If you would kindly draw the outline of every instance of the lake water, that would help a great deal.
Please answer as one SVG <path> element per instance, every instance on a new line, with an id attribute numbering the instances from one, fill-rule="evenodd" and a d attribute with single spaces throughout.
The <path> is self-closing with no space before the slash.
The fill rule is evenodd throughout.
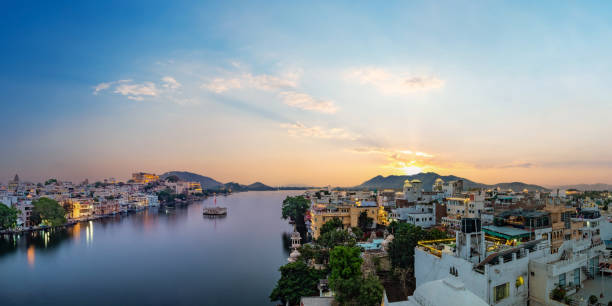
<path id="1" fill-rule="evenodd" d="M 269 192 L 245 192 L 217 198 L 217 205 L 228 207 L 228 217 L 212 220 L 202 216 L 202 206 L 214 205 L 212 198 L 181 208 L 167 210 L 154 208 L 142 212 L 78 224 L 67 230 L 35 235 L 30 233 L 12 241 L 0 238 L 0 305 L 270 305 L 268 297 L 279 276 L 278 268 L 287 262 L 288 252 L 283 245 L 282 234 L 293 229 L 286 221 L 281 219 L 281 203 L 285 196 L 300 194 L 300 191 L 273 191 Z"/>

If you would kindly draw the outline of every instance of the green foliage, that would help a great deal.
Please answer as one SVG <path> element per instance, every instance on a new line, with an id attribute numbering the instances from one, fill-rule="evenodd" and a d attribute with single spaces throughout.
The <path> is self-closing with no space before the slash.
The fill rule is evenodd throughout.
<path id="1" fill-rule="evenodd" d="M 357 304 L 369 306 L 380 305 L 383 297 L 383 286 L 377 278 L 373 277 L 369 277 L 362 280 L 360 285 L 359 294 L 357 298 Z"/>
<path id="2" fill-rule="evenodd" d="M 335 217 L 333 218 L 322 225 L 320 231 L 320 235 L 322 235 L 328 232 L 333 231 L 337 229 L 341 229 L 343 226 L 342 222 L 339 218 Z"/>
<path id="3" fill-rule="evenodd" d="M 353 233 L 358 241 L 362 239 L 363 239 L 364 232 L 358 227 L 352 227 L 351 229 Z"/>
<path id="4" fill-rule="evenodd" d="M 363 261 L 360 255 L 361 252 L 359 248 L 346 246 L 335 246 L 330 253 L 330 261 L 329 266 L 331 270 L 331 273 L 329 278 L 330 284 L 333 288 L 335 282 L 340 279 L 353 279 L 361 276 L 361 265 Z"/>
<path id="5" fill-rule="evenodd" d="M 325 277 L 324 272 L 310 268 L 302 261 L 297 261 L 293 263 L 289 263 L 284 266 L 280 267 L 281 277 L 278 281 L 276 286 L 273 290 L 269 297 L 271 301 L 281 301 L 284 305 L 288 302 L 292 305 L 298 305 L 301 297 L 318 295 L 317 285 L 320 279 Z"/>
<path id="6" fill-rule="evenodd" d="M 358 247 L 336 246 L 330 253 L 330 265 L 331 272 L 329 277 L 330 287 L 334 290 L 336 301 L 343 305 L 364 305 L 369 306 L 380 305 L 383 293 L 383 288 L 379 280 L 374 277 L 362 278 L 361 266 L 363 261 L 360 255 L 360 251 Z"/>
<path id="7" fill-rule="evenodd" d="M 368 217 L 366 211 L 362 211 L 364 212 L 361 212 L 358 218 L 358 227 L 362 229 L 363 232 L 365 232 L 369 229 L 370 229 L 373 223 L 373 218 Z"/>
<path id="8" fill-rule="evenodd" d="M 347 230 L 336 229 L 328 232 L 322 235 L 317 239 L 317 243 L 322 246 L 328 248 L 332 248 L 339 245 L 345 245 L 352 246 L 356 244 L 356 239 L 349 234 Z"/>
<path id="9" fill-rule="evenodd" d="M 41 224 L 49 226 L 57 226 L 62 225 L 66 223 L 65 212 L 64 208 L 56 201 L 45 197 L 39 199 L 32 202 L 33 206 L 32 212 L 30 218 L 31 222 L 36 225 Z"/>
<path id="10" fill-rule="evenodd" d="M 341 305 L 357 305 L 354 300 L 360 295 L 360 282 L 362 278 L 358 277 L 359 278 L 345 279 L 339 279 L 334 282 L 332 286 L 330 282 L 330 287 L 334 292 L 335 296 L 334 297 L 337 302 Z"/>
<path id="11" fill-rule="evenodd" d="M 304 214 L 310 207 L 309 201 L 302 196 L 290 197 L 292 196 L 287 196 L 285 200 L 283 201 L 282 206 L 282 215 L 283 219 L 289 218 L 294 221 L 298 223 L 301 219 L 303 223 Z"/>
<path id="12" fill-rule="evenodd" d="M 45 185 L 55 184 L 57 183 L 57 179 L 53 178 L 46 180 L 44 184 Z"/>
<path id="13" fill-rule="evenodd" d="M 393 228 L 388 231 L 394 232 L 394 238 L 389 245 L 388 253 L 391 260 L 392 267 L 397 268 L 404 268 L 402 269 L 412 268 L 414 263 L 414 250 L 419 240 L 443 239 L 447 237 L 446 233 L 443 232 L 436 229 L 429 231 L 424 230 L 420 227 L 405 223 L 401 223 L 397 224 L 392 224 Z"/>
<path id="14" fill-rule="evenodd" d="M 329 250 L 320 246 L 316 244 L 304 244 L 297 250 L 301 253 L 299 259 L 307 263 L 312 259 L 314 259 L 315 263 L 321 264 L 326 263 L 329 259 Z"/>
<path id="15" fill-rule="evenodd" d="M 17 217 L 19 212 L 18 211 L 18 210 L 12 207 L 7 206 L 1 202 L 0 203 L 0 229 L 4 229 L 13 228 L 16 226 Z"/>
<path id="16" fill-rule="evenodd" d="M 558 287 L 552 290 L 552 299 L 558 301 L 563 301 L 566 295 L 566 293 L 565 289 Z"/>
<path id="17" fill-rule="evenodd" d="M 589 298 L 589 304 L 592 305 L 596 304 L 598 301 L 598 300 L 597 296 L 593 295 L 592 294 Z"/>

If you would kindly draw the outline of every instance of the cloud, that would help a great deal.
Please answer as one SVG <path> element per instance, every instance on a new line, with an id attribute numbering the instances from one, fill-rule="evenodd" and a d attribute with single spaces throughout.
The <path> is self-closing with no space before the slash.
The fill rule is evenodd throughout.
<path id="1" fill-rule="evenodd" d="M 282 124 L 281 127 L 287 129 L 289 135 L 296 137 L 308 137 L 326 139 L 334 139 L 355 140 L 361 136 L 350 132 L 345 129 L 341 128 L 325 128 L 318 126 L 313 126 L 309 127 L 299 122 L 295 123 L 290 123 Z"/>
<path id="2" fill-rule="evenodd" d="M 215 78 L 208 82 L 201 85 L 201 87 L 216 93 L 222 93 L 233 89 L 250 88 L 266 91 L 278 90 L 296 87 L 299 79 L 299 74 L 295 73 L 289 73 L 282 76 L 275 76 L 266 74 L 256 75 L 249 73 L 243 73 L 237 76 L 226 78 Z"/>
<path id="3" fill-rule="evenodd" d="M 168 76 L 162 78 L 162 87 L 167 88 L 172 90 L 180 88 L 182 85 L 178 82 L 172 77 Z"/>
<path id="4" fill-rule="evenodd" d="M 533 163 L 525 162 L 517 162 L 519 163 L 514 163 L 498 166 L 497 168 L 503 169 L 512 168 L 531 168 L 535 166 Z"/>
<path id="5" fill-rule="evenodd" d="M 286 91 L 279 94 L 283 100 L 284 103 L 290 106 L 302 109 L 307 110 L 315 111 L 323 113 L 332 114 L 336 112 L 338 108 L 333 101 L 329 100 L 319 100 L 305 93 L 302 93 L 290 91 Z"/>
<path id="6" fill-rule="evenodd" d="M 202 88 L 205 88 L 213 92 L 218 93 L 222 93 L 232 89 L 238 89 L 242 87 L 242 84 L 240 79 L 235 78 L 231 79 L 216 78 L 214 79 L 208 83 L 202 85 Z"/>
<path id="7" fill-rule="evenodd" d="M 446 83 L 439 78 L 427 76 L 413 76 L 403 73 L 394 73 L 381 68 L 369 67 L 350 70 L 346 75 L 346 79 L 352 81 L 356 81 L 361 84 L 372 86 L 384 94 L 405 94 L 436 89 L 443 87 Z"/>
<path id="8" fill-rule="evenodd" d="M 94 91 L 93 94 L 96 95 L 98 94 L 98 92 L 108 89 L 112 84 L 112 82 L 106 83 L 105 84 L 104 82 L 99 84 L 94 87 Z"/>
<path id="9" fill-rule="evenodd" d="M 438 161 L 434 159 L 434 155 L 428 153 L 417 151 L 402 149 L 395 149 L 380 147 L 360 147 L 352 150 L 353 152 L 365 154 L 377 154 L 382 156 L 386 159 L 386 163 L 381 165 L 381 168 L 390 170 L 394 173 L 409 174 L 415 174 L 421 172 L 432 171 L 437 169 L 437 167 Z"/>
<path id="10" fill-rule="evenodd" d="M 156 96 L 159 94 L 159 90 L 155 84 L 151 82 L 145 82 L 140 84 L 127 83 L 123 83 L 116 86 L 114 92 L 133 99 L 136 97 L 147 96 Z"/>
<path id="11" fill-rule="evenodd" d="M 138 101 L 142 101 L 146 98 L 151 98 L 162 97 L 170 101 L 180 104 L 190 104 L 188 103 L 182 103 L 186 100 L 176 95 L 175 91 L 182 86 L 176 79 L 170 76 L 163 77 L 159 83 L 147 82 L 137 83 L 130 79 L 99 83 L 99 84 L 95 86 L 93 94 L 96 95 L 104 91 L 109 90 L 113 93 L 121 95 L 126 97 L 130 100 Z"/>

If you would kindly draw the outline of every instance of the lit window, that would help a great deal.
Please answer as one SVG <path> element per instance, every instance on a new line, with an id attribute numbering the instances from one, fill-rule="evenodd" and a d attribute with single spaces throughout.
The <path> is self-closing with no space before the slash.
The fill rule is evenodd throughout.
<path id="1" fill-rule="evenodd" d="M 508 283 L 504 283 L 506 284 L 499 285 L 494 288 L 495 299 L 495 303 L 496 302 L 500 301 L 509 296 L 509 285 Z"/>

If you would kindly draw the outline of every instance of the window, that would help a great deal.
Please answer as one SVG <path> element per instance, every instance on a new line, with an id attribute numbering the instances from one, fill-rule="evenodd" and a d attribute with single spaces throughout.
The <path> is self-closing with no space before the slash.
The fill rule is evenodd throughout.
<path id="1" fill-rule="evenodd" d="M 573 284 L 577 286 L 580 285 L 580 268 L 576 268 L 574 271 L 574 280 Z"/>
<path id="2" fill-rule="evenodd" d="M 559 285 L 560 287 L 564 287 L 566 284 L 566 275 L 567 274 L 563 273 L 559 275 Z"/>
<path id="3" fill-rule="evenodd" d="M 504 283 L 506 284 L 499 285 L 494 288 L 495 302 L 496 302 L 500 301 L 509 296 L 509 283 Z"/>

